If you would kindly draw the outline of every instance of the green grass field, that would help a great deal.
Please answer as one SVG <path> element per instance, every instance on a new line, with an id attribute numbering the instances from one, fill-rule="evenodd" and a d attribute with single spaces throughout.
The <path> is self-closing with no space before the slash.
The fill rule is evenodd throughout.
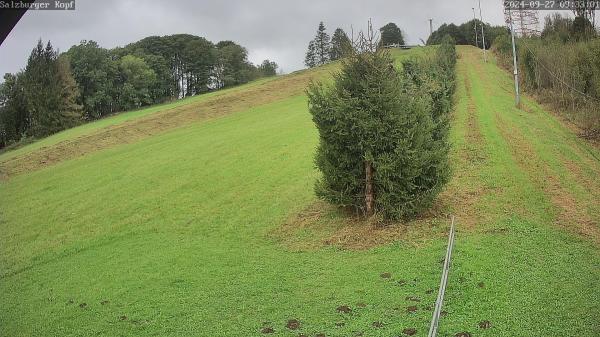
<path id="1" fill-rule="evenodd" d="M 117 146 L 112 146 L 6 178 L 0 185 L 0 336 L 237 336 L 403 336 L 403 329 L 415 328 L 418 336 L 426 336 L 438 287 L 448 228 L 447 213 L 457 216 L 458 231 L 439 336 L 451 336 L 464 331 L 473 336 L 600 336 L 600 152 L 577 138 L 572 131 L 529 98 L 523 110 L 514 109 L 511 76 L 492 62 L 484 64 L 475 47 L 459 47 L 458 80 L 452 131 L 454 176 L 430 215 L 416 221 L 369 232 L 375 236 L 396 235 L 368 249 L 354 249 L 330 238 L 344 230 L 345 218 L 333 211 L 327 213 L 335 224 L 322 219 L 298 231 L 280 230 L 289 219 L 318 205 L 312 188 L 317 174 L 312 160 L 318 137 L 307 109 L 306 98 L 301 92 L 220 117 L 201 120 Z M 120 123 L 129 118 L 125 115 L 69 131 L 1 156 L 0 163 L 44 148 L 48 151 L 59 142 L 107 127 L 104 123 Z M 393 53 L 398 58 L 420 55 L 427 51 L 420 49 Z M 297 330 L 285 326 L 293 318 L 301 323 Z M 255 83 L 233 89 L 242 93 Z M 490 328 L 479 328 L 482 321 L 490 321 Z M 349 306 L 350 312 L 338 312 L 339 306 Z M 151 115 L 162 108 L 151 108 L 146 115 Z"/>

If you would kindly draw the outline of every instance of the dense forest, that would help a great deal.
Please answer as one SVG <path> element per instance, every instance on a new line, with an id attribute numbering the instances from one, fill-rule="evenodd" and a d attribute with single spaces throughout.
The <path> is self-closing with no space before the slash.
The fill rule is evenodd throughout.
<path id="1" fill-rule="evenodd" d="M 59 54 L 49 41 L 44 45 L 40 39 L 31 53 L 25 69 L 15 74 L 6 74 L 0 88 L 0 148 L 25 139 L 42 137 L 90 120 L 119 112 L 241 84 L 262 77 L 275 75 L 278 67 L 274 61 L 266 60 L 255 66 L 248 61 L 248 52 L 244 47 L 232 41 L 222 41 L 215 44 L 202 37 L 186 34 L 178 34 L 167 36 L 151 36 L 125 46 L 112 49 L 103 48 L 94 41 L 84 41 Z"/>

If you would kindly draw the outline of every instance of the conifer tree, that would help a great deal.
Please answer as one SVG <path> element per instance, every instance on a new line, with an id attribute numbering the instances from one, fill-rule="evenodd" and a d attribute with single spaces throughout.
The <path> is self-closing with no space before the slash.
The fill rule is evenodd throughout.
<path id="1" fill-rule="evenodd" d="M 324 23 L 320 22 L 314 42 L 316 54 L 317 65 L 321 65 L 325 64 L 329 61 L 330 47 L 330 36 L 326 33 L 326 29 Z"/>
<path id="2" fill-rule="evenodd" d="M 49 41 L 44 49 L 41 39 L 39 39 L 37 46 L 33 49 L 24 72 L 24 88 L 27 104 L 28 117 L 30 128 L 28 134 L 37 137 L 45 136 L 75 125 L 82 119 L 81 107 L 75 103 L 79 92 L 71 74 L 69 65 L 67 60 L 59 59 L 58 52 L 54 50 Z"/>
<path id="3" fill-rule="evenodd" d="M 340 59 L 344 56 L 350 53 L 352 47 L 351 42 L 346 33 L 341 28 L 337 28 L 334 33 L 331 40 L 330 56 L 330 60 L 334 61 Z"/>
<path id="4" fill-rule="evenodd" d="M 388 219 L 399 219 L 413 216 L 429 206 L 449 178 L 448 152 L 447 127 L 448 118 L 434 116 L 432 95 L 404 72 L 400 73 L 395 69 L 391 56 L 383 50 L 368 50 L 374 43 L 368 42 L 367 52 L 353 52 L 348 58 L 343 60 L 341 72 L 334 76 L 334 84 L 329 87 L 319 84 L 311 84 L 308 91 L 309 107 L 320 136 L 320 141 L 314 162 L 323 174 L 314 187 L 319 197 L 337 206 L 350 207 L 368 216 L 377 213 Z M 420 80 L 426 75 L 418 74 Z"/>
<path id="5" fill-rule="evenodd" d="M 314 67 L 317 65 L 316 56 L 315 43 L 312 39 L 309 43 L 305 58 L 305 65 L 310 68 Z"/>

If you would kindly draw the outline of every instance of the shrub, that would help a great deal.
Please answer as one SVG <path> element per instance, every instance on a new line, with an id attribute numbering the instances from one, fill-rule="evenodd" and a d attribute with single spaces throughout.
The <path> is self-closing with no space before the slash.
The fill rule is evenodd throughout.
<path id="1" fill-rule="evenodd" d="M 600 39 L 578 42 L 563 42 L 550 33 L 547 38 L 518 38 L 517 43 L 517 57 L 521 86 L 525 90 L 536 94 L 541 101 L 550 104 L 563 113 L 583 130 L 583 135 L 587 137 L 600 137 Z M 500 39 L 495 40 L 494 49 L 501 59 L 501 63 L 512 71 L 512 53 L 506 53 L 505 41 Z"/>

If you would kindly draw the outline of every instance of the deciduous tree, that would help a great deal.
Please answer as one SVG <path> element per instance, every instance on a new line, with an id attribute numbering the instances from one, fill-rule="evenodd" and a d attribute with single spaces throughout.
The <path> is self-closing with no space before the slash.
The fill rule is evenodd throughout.
<path id="1" fill-rule="evenodd" d="M 78 85 L 80 96 L 78 102 L 82 105 L 88 119 L 94 119 L 112 113 L 116 107 L 113 102 L 116 95 L 115 87 L 118 69 L 118 65 L 111 57 L 109 51 L 101 47 L 94 41 L 84 41 L 78 45 L 71 47 L 66 54 L 69 60 L 73 75 Z"/>
<path id="2" fill-rule="evenodd" d="M 275 62 L 267 60 L 264 60 L 258 68 L 258 70 L 261 74 L 261 76 L 267 77 L 276 75 L 278 66 Z"/>
<path id="3" fill-rule="evenodd" d="M 394 23 L 389 23 L 384 26 L 380 28 L 381 40 L 380 38 L 381 43 L 385 46 L 394 44 L 403 45 L 405 44 L 403 35 L 401 29 Z"/>
<path id="4" fill-rule="evenodd" d="M 219 88 L 245 83 L 253 79 L 253 67 L 248 61 L 247 56 L 248 54 L 245 48 L 231 41 L 222 41 L 216 44 L 217 52 L 217 59 L 214 71 L 213 73 L 215 86 Z"/>
<path id="5" fill-rule="evenodd" d="M 121 79 L 120 88 L 119 104 L 121 109 L 130 109 L 139 107 L 146 104 L 150 104 L 152 100 L 150 96 L 150 91 L 156 80 L 156 76 L 153 70 L 146 64 L 144 60 L 133 55 L 125 55 L 119 62 L 119 70 Z"/>

